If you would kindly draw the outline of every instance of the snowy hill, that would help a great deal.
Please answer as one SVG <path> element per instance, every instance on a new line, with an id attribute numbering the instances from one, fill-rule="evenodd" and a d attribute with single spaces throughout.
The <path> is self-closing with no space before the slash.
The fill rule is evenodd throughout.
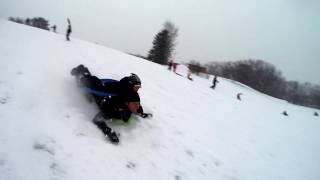
<path id="1" fill-rule="evenodd" d="M 212 79 L 204 79 L 194 76 L 192 81 L 168 71 L 167 68 L 109 48 L 72 38 L 70 42 L 65 41 L 65 36 L 31 27 L 0 20 L 0 176 L 0 180 L 89 180 L 103 180 L 110 179 L 117 180 L 140 179 L 157 180 L 196 180 L 200 179 L 239 180 L 320 180 L 320 118 L 312 114 L 319 110 L 293 105 L 260 93 L 236 82 L 220 78 L 215 90 L 210 89 Z M 153 119 L 142 119 L 136 116 L 130 125 L 119 125 L 114 127 L 121 135 L 119 145 L 110 144 L 93 124 L 91 120 L 98 111 L 94 104 L 90 104 L 80 91 L 70 73 L 71 68 L 79 64 L 85 64 L 97 77 L 119 79 L 133 72 L 139 75 L 142 81 L 142 87 L 139 91 L 144 109 L 154 114 Z M 242 93 L 242 102 L 236 99 L 236 93 Z M 281 115 L 286 110 L 289 116 Z"/>

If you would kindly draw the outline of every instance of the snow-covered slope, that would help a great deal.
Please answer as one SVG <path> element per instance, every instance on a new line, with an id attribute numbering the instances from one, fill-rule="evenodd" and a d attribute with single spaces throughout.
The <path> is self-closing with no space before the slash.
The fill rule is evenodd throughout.
<path id="1" fill-rule="evenodd" d="M 269 97 L 232 81 L 221 78 L 215 90 L 210 89 L 212 79 L 204 79 L 194 76 L 192 81 L 168 71 L 167 68 L 102 46 L 76 39 L 66 42 L 64 36 L 22 25 L 0 19 L 0 180 L 51 180 L 55 179 L 80 180 L 133 179 L 186 180 L 190 179 L 255 180 L 320 180 L 320 118 L 312 114 L 318 110 L 293 105 L 281 100 Z M 130 125 L 120 125 L 113 127 L 121 133 L 119 145 L 110 144 L 90 121 L 98 111 L 94 104 L 90 104 L 80 91 L 70 73 L 70 69 L 81 63 L 85 65 L 98 77 L 119 79 L 133 72 L 139 75 L 142 81 L 143 88 L 139 91 L 144 109 L 154 114 L 153 119 L 142 119 L 136 116 Z M 236 99 L 236 93 L 242 93 L 242 102 Z M 281 115 L 286 110 L 290 116 Z"/>

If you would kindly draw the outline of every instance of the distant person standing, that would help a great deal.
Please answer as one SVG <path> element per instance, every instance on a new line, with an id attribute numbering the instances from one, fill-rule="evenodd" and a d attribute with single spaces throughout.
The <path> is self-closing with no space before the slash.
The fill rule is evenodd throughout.
<path id="1" fill-rule="evenodd" d="M 52 28 L 54 33 L 56 33 L 56 25 L 54 25 L 50 28 Z"/>
<path id="2" fill-rule="evenodd" d="M 217 76 L 215 74 L 213 81 L 213 85 L 210 87 L 213 89 L 216 87 L 216 83 L 220 81 L 217 80 Z"/>
<path id="3" fill-rule="evenodd" d="M 237 99 L 241 101 L 241 97 L 242 93 L 238 93 L 237 95 Z"/>
<path id="4" fill-rule="evenodd" d="M 72 31 L 70 19 L 68 17 L 67 22 L 68 20 L 68 26 L 66 34 L 66 40 L 69 41 L 70 41 L 70 35 Z"/>
<path id="5" fill-rule="evenodd" d="M 173 69 L 173 70 L 176 74 L 176 68 L 177 70 L 178 63 L 174 62 L 172 63 Z"/>
<path id="6" fill-rule="evenodd" d="M 173 65 L 173 61 L 171 59 L 168 63 L 168 70 L 171 71 Z"/>
<path id="7" fill-rule="evenodd" d="M 192 81 L 193 81 L 193 78 L 191 76 L 191 71 L 189 67 L 188 69 L 187 78 Z"/>

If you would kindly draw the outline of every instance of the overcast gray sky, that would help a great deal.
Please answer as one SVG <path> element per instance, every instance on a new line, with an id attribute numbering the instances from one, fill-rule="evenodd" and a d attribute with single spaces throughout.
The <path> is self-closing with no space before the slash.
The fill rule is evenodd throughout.
<path id="1" fill-rule="evenodd" d="M 67 26 L 66 17 L 71 19 L 73 30 L 72 36 L 102 44 L 122 51 L 146 55 L 151 47 L 154 36 L 159 31 L 166 20 L 172 21 L 179 29 L 178 43 L 175 58 L 179 61 L 188 61 L 193 59 L 204 63 L 210 61 L 232 61 L 251 58 L 264 60 L 275 65 L 283 74 L 287 80 L 295 80 L 320 84 L 320 2 L 316 0 L 0 0 L 0 17 L 4 18 L 13 17 L 43 17 L 49 20 L 51 25 L 56 23 L 58 32 L 64 33 Z"/>

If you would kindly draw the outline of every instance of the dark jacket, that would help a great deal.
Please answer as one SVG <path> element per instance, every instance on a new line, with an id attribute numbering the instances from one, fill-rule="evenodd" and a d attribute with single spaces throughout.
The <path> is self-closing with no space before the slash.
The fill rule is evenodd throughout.
<path id="1" fill-rule="evenodd" d="M 69 34 L 73 31 L 72 30 L 70 23 L 68 26 L 67 33 L 68 34 Z"/>
<path id="2" fill-rule="evenodd" d="M 111 93 L 116 94 L 121 98 L 125 97 L 126 95 L 127 94 L 133 91 L 133 87 L 134 85 L 129 82 L 129 78 L 127 77 L 125 77 L 120 80 L 121 81 L 111 80 L 105 80 L 105 82 L 103 84 L 103 91 Z M 143 114 L 143 110 L 142 106 L 140 106 L 137 112 L 139 114 Z M 125 99 L 122 99 L 122 101 L 125 101 Z M 102 81 L 104 81 L 103 79 Z"/>
<path id="3" fill-rule="evenodd" d="M 113 118 L 117 119 L 121 119 L 126 122 L 127 122 L 130 117 L 132 113 L 127 109 L 126 102 L 127 102 L 126 95 L 133 93 L 132 86 L 130 92 L 128 86 L 125 81 L 120 82 L 115 80 L 105 79 L 100 79 L 95 76 L 89 75 L 81 78 L 82 85 L 86 88 L 86 92 L 92 95 L 95 101 L 102 113 L 105 119 L 109 119 Z M 139 114 L 143 114 L 143 110 L 141 105 L 137 113 Z"/>
<path id="4" fill-rule="evenodd" d="M 133 91 L 133 85 L 129 82 L 129 78 L 128 77 L 124 77 L 119 81 L 111 79 L 101 79 L 103 86 L 103 91 L 112 93 L 117 94 L 121 96 L 125 95 L 130 92 Z"/>
<path id="5" fill-rule="evenodd" d="M 113 97 L 106 97 L 101 101 L 99 106 L 101 110 L 102 114 L 105 119 L 111 119 L 115 118 L 116 119 L 120 119 L 126 122 L 128 121 L 132 113 L 128 110 L 126 104 L 119 97 L 115 96 Z"/>

